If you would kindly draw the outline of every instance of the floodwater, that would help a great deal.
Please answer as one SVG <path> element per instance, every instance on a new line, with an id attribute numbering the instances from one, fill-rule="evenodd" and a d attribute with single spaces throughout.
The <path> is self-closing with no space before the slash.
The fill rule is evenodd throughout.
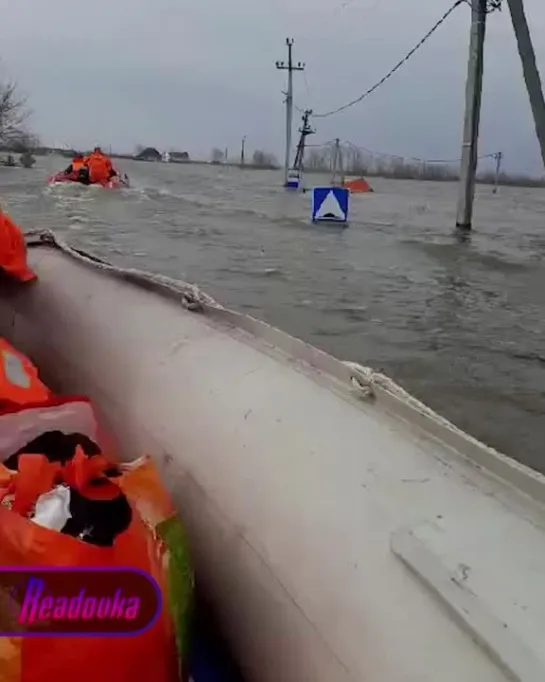
<path id="1" fill-rule="evenodd" d="M 545 473 L 545 190 L 502 188 L 496 196 L 488 186 L 478 188 L 473 235 L 464 241 L 454 232 L 456 193 L 455 185 L 405 181 L 373 180 L 374 194 L 353 196 L 350 227 L 312 225 L 308 222 L 310 195 L 286 193 L 281 187 L 281 174 L 208 166 L 121 162 L 121 168 L 130 174 L 134 188 L 117 192 L 81 187 L 45 187 L 47 174 L 63 167 L 62 158 L 40 159 L 38 170 L 0 169 L 0 199 L 26 229 L 53 228 L 73 244 L 123 265 L 143 268 L 195 282 L 222 303 L 265 320 L 338 356 L 380 369 L 470 434 Z"/>

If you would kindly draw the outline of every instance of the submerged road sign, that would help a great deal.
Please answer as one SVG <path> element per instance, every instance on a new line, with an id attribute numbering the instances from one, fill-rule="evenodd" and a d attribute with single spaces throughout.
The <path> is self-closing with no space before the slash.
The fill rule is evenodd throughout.
<path id="1" fill-rule="evenodd" d="M 312 215 L 311 217 L 313 222 L 347 222 L 348 218 L 349 202 L 350 193 L 349 190 L 341 187 L 333 187 L 317 187 L 312 189 Z"/>

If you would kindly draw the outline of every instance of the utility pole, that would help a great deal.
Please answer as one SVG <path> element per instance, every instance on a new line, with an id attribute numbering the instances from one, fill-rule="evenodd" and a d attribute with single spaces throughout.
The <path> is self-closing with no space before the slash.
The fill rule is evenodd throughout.
<path id="1" fill-rule="evenodd" d="M 471 0 L 471 27 L 466 94 L 465 113 L 458 203 L 456 225 L 461 228 L 471 229 L 478 153 L 478 141 L 482 92 L 484 56 L 484 45 L 486 26 L 487 0 Z"/>
<path id="2" fill-rule="evenodd" d="M 339 175 L 339 183 L 341 186 L 344 185 L 345 176 L 344 175 L 344 167 L 341 147 L 339 138 L 336 138 L 331 160 L 331 185 L 334 186 L 336 185 L 337 172 Z"/>
<path id="3" fill-rule="evenodd" d="M 503 160 L 503 152 L 498 152 L 493 156 L 495 156 L 496 162 L 494 185 L 493 193 L 496 194 L 498 190 L 499 181 L 500 177 L 502 160 Z"/>
<path id="4" fill-rule="evenodd" d="M 303 63 L 299 62 L 295 65 L 292 59 L 292 49 L 294 40 L 287 37 L 286 42 L 288 50 L 288 59 L 287 63 L 282 61 L 276 61 L 276 69 L 288 70 L 288 83 L 286 95 L 286 147 L 285 156 L 284 179 L 284 183 L 286 186 L 288 182 L 291 148 L 292 129 L 293 107 L 293 71 L 303 71 L 305 67 Z"/>
<path id="5" fill-rule="evenodd" d="M 542 89 L 542 84 L 537 66 L 531 38 L 522 0 L 507 0 L 515 33 L 525 81 L 533 114 L 535 127 L 540 147 L 543 163 L 545 168 L 545 102 Z"/>
<path id="6" fill-rule="evenodd" d="M 309 125 L 309 118 L 312 114 L 312 110 L 305 110 L 302 118 L 303 124 L 299 130 L 300 134 L 299 142 L 297 148 L 294 164 L 294 168 L 299 171 L 299 180 L 301 181 L 304 168 L 304 158 L 306 139 L 309 135 L 313 134 L 316 131 Z"/>
<path id="7" fill-rule="evenodd" d="M 243 167 L 245 166 L 245 148 L 246 136 L 242 137 L 241 147 L 240 162 L 240 166 Z"/>

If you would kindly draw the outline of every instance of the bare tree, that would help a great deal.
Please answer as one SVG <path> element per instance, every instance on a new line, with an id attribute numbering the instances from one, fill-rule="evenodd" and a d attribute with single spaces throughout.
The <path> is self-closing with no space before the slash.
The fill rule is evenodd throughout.
<path id="1" fill-rule="evenodd" d="M 41 146 L 41 141 L 38 135 L 34 134 L 22 129 L 22 130 L 15 132 L 8 137 L 7 143 L 12 151 L 19 153 L 31 152 L 37 149 Z"/>
<path id="2" fill-rule="evenodd" d="M 218 148 L 213 148 L 211 154 L 211 159 L 212 163 L 220 163 L 224 158 L 224 152 Z"/>
<path id="3" fill-rule="evenodd" d="M 14 81 L 4 80 L 0 80 L 0 144 L 7 145 L 13 140 L 19 138 L 23 135 L 28 134 L 24 125 L 30 113 L 27 104 L 26 99 L 19 94 L 17 85 Z"/>
<path id="4" fill-rule="evenodd" d="M 360 149 L 351 145 L 343 148 L 343 153 L 345 160 L 345 168 L 347 172 L 353 175 L 358 175 L 363 176 L 369 174 L 370 170 L 370 165 L 368 155 L 366 154 Z"/>
<path id="5" fill-rule="evenodd" d="M 272 154 L 268 152 L 261 150 L 255 150 L 253 156 L 252 162 L 255 167 L 259 168 L 268 169 L 272 169 L 277 168 L 278 164 L 276 157 Z"/>
<path id="6" fill-rule="evenodd" d="M 325 171 L 329 170 L 330 162 L 330 150 L 327 148 L 312 148 L 306 157 L 305 162 L 305 166 L 307 170 L 320 171 Z"/>

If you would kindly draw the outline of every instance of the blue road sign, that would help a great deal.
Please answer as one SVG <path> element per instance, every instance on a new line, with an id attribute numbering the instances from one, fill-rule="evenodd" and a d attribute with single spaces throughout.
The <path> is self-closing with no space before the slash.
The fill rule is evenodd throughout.
<path id="1" fill-rule="evenodd" d="M 313 222 L 329 221 L 336 222 L 347 222 L 348 217 L 350 190 L 340 187 L 331 187 L 317 187 L 312 189 L 312 215 L 311 217 Z"/>

